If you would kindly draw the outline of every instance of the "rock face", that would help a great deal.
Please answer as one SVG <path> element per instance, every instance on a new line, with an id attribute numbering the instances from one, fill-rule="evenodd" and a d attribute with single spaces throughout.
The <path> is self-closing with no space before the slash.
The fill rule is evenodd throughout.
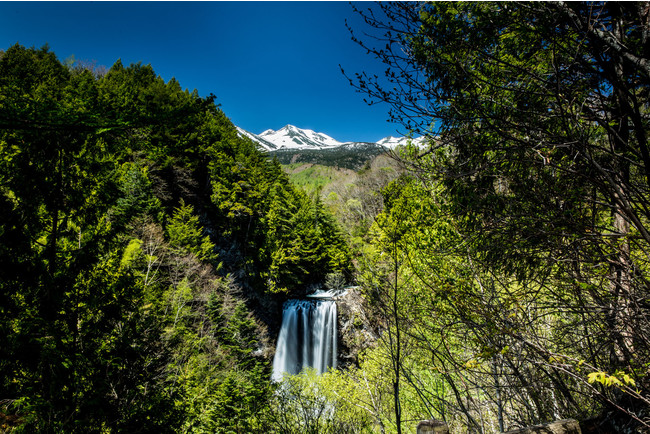
<path id="1" fill-rule="evenodd" d="M 347 366 L 358 364 L 358 355 L 360 351 L 373 345 L 378 338 L 374 332 L 368 319 L 365 313 L 364 300 L 359 291 L 360 287 L 352 287 L 347 289 L 344 295 L 336 298 L 338 309 L 339 343 L 339 367 L 345 368 Z"/>
<path id="2" fill-rule="evenodd" d="M 426 420 L 420 422 L 417 427 L 417 434 L 449 434 L 449 430 L 447 425 L 445 422 L 437 420 Z"/>
<path id="3" fill-rule="evenodd" d="M 503 434 L 581 434 L 581 430 L 578 421 L 571 419 L 565 419 L 545 424 L 508 431 Z"/>

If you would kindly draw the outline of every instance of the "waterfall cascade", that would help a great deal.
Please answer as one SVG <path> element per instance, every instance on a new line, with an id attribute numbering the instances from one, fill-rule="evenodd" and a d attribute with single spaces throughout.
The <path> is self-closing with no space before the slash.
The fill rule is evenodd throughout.
<path id="1" fill-rule="evenodd" d="M 298 374 L 304 367 L 313 367 L 319 374 L 326 372 L 329 367 L 336 367 L 337 361 L 337 309 L 336 302 L 320 295 L 320 300 L 290 300 L 284 303 L 281 328 L 277 343 L 273 366 L 272 380 L 280 381 L 285 373 L 290 374 Z"/>

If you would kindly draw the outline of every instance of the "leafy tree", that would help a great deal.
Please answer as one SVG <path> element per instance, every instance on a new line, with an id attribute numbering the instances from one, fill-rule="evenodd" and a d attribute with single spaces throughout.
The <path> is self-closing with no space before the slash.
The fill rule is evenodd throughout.
<path id="1" fill-rule="evenodd" d="M 190 379 L 205 378 L 214 380 L 239 364 L 234 348 L 250 351 L 248 342 L 231 341 L 232 350 L 218 357 L 214 338 L 206 339 L 205 330 L 212 327 L 204 309 L 216 278 L 200 260 L 213 260 L 214 244 L 204 235 L 192 208 L 183 203 L 173 214 L 165 209 L 171 199 L 160 173 L 185 174 L 189 165 L 197 169 L 181 193 L 202 205 L 210 200 L 199 196 L 194 180 L 207 176 L 207 150 L 221 135 L 219 122 L 225 122 L 211 101 L 182 90 L 174 80 L 166 84 L 149 68 L 138 65 L 125 68 L 118 62 L 104 77 L 63 66 L 48 49 L 26 49 L 17 45 L 9 49 L 0 60 L 0 97 L 2 101 L 0 143 L 0 228 L 2 269 L 0 357 L 3 413 L 17 413 L 18 430 L 48 432 L 111 431 L 176 431 L 185 424 L 184 407 L 178 404 L 192 389 Z M 263 366 L 255 369 L 257 404 L 263 405 L 265 375 Z M 239 400 L 251 400 L 250 377 L 235 375 L 241 386 Z M 168 218 L 169 246 L 158 224 Z M 179 376 L 174 367 L 197 368 L 191 375 Z M 261 330 L 259 323 L 252 322 L 248 332 Z"/>
<path id="2" fill-rule="evenodd" d="M 513 292 L 513 278 L 529 308 L 527 332 L 497 327 L 494 336 L 515 340 L 531 359 L 547 366 L 540 374 L 562 393 L 562 404 L 578 413 L 581 404 L 578 395 L 562 384 L 576 382 L 605 405 L 641 423 L 648 404 L 648 386 L 638 374 L 650 348 L 643 331 L 647 327 L 644 300 L 647 292 L 648 209 L 649 163 L 647 141 L 648 70 L 645 3 L 444 3 L 424 4 L 400 3 L 380 5 L 384 13 L 364 14 L 366 21 L 380 33 L 381 46 L 359 41 L 389 68 L 384 78 L 359 74 L 353 83 L 374 100 L 392 104 L 393 119 L 413 131 L 431 136 L 429 149 L 412 151 L 404 158 L 454 217 L 472 263 L 473 281 L 485 283 L 485 272 L 498 282 L 499 291 Z M 598 376 L 588 377 L 589 370 L 630 375 L 631 382 L 620 387 L 592 388 Z M 498 306 L 482 296 L 477 298 L 487 315 Z M 543 318 L 552 318 L 551 337 L 542 334 Z"/>
<path id="3" fill-rule="evenodd" d="M 313 371 L 308 370 L 298 375 L 284 377 L 282 382 L 277 389 L 268 408 L 264 409 L 263 429 L 267 433 L 349 433 L 372 432 L 371 425 L 366 414 L 353 404 L 354 399 L 353 392 L 345 378 L 340 378 L 335 370 L 319 376 Z"/>
<path id="4" fill-rule="evenodd" d="M 100 261 L 101 255 L 112 250 L 110 229 L 102 215 L 107 211 L 112 182 L 108 174 L 113 165 L 106 157 L 106 146 L 100 132 L 92 123 L 91 112 L 96 94 L 93 79 L 86 74 L 72 75 L 47 48 L 27 50 L 17 45 L 8 49 L 0 62 L 0 89 L 4 103 L 3 118 L 7 124 L 0 138 L 2 194 L 9 207 L 6 223 L 13 238 L 7 246 L 6 254 L 17 248 L 26 254 L 16 259 L 20 262 L 6 283 L 17 282 L 17 286 L 2 286 L 12 308 L 6 318 L 9 352 L 18 356 L 3 382 L 28 409 L 42 412 L 41 429 L 51 429 L 78 413 L 77 420 L 85 417 L 81 408 L 84 395 L 79 388 L 84 378 L 82 366 L 85 360 L 82 326 L 95 282 L 83 279 Z"/>
<path id="5" fill-rule="evenodd" d="M 425 191 L 417 187 L 415 181 L 406 176 L 402 176 L 389 184 L 381 191 L 385 208 L 377 217 L 369 232 L 370 246 L 365 252 L 360 268 L 360 275 L 359 279 L 371 308 L 375 311 L 377 325 L 380 333 L 378 347 L 371 355 L 385 365 L 385 374 L 390 384 L 389 393 L 392 398 L 392 418 L 389 424 L 395 426 L 396 432 L 402 432 L 405 417 L 410 411 L 404 397 L 409 385 L 405 383 L 408 360 L 414 357 L 412 333 L 422 309 L 427 309 L 421 281 L 419 281 L 413 262 L 422 245 L 427 243 L 436 226 L 432 221 L 433 209 Z"/>
<path id="6" fill-rule="evenodd" d="M 280 287 L 313 283 L 330 272 L 350 269 L 348 249 L 330 214 L 319 204 L 293 188 L 277 163 L 270 160 L 249 140 L 238 137 L 236 128 L 214 104 L 214 97 L 200 98 L 196 92 L 183 91 L 176 79 L 165 83 L 149 66 L 116 64 L 104 75 L 62 64 L 49 49 L 27 49 L 16 44 L 0 56 L 0 263 L 0 400 L 3 422 L 10 419 L 17 432 L 214 432 L 251 431 L 262 426 L 258 415 L 270 398 L 269 346 L 265 328 L 251 311 L 251 291 L 269 289 L 260 282 L 273 266 L 283 265 Z M 289 233 L 295 240 L 280 231 L 285 220 L 296 224 Z M 294 261 L 277 260 L 292 249 L 299 253 Z"/>
<path id="7" fill-rule="evenodd" d="M 116 174 L 116 186 L 120 196 L 115 200 L 114 205 L 109 212 L 109 217 L 113 225 L 120 229 L 125 228 L 130 222 L 134 218 L 146 216 L 153 216 L 158 218 L 162 210 L 160 202 L 155 196 L 153 190 L 152 183 L 149 178 L 148 169 L 140 164 L 130 162 L 126 162 L 121 165 Z"/>

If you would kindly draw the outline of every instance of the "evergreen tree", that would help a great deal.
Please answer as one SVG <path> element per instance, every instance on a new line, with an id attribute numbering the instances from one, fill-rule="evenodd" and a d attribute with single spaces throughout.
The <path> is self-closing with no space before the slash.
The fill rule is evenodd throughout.
<path id="1" fill-rule="evenodd" d="M 311 283 L 332 269 L 347 265 L 343 240 L 334 248 L 324 249 L 318 222 L 332 218 L 316 213 L 309 198 L 296 193 L 278 165 L 260 152 L 250 140 L 239 138 L 235 127 L 214 104 L 214 99 L 183 90 L 175 79 L 165 83 L 149 66 L 116 64 L 104 75 L 63 65 L 48 49 L 27 49 L 16 44 L 0 56 L 0 263 L 0 382 L 2 414 L 14 415 L 22 432 L 152 432 L 251 430 L 260 423 L 256 416 L 269 398 L 270 377 L 265 329 L 249 309 L 250 291 L 264 292 L 268 287 L 260 283 L 283 244 L 269 241 L 267 230 L 276 210 L 270 192 L 276 186 L 287 193 L 282 205 L 293 212 L 282 216 L 296 223 L 294 247 L 306 257 L 283 264 L 296 270 L 282 269 L 284 288 L 293 283 L 287 276 L 299 276 L 295 284 Z M 319 265 L 313 273 L 304 263 L 310 259 Z M 236 271 L 237 280 L 227 277 L 227 271 Z"/>

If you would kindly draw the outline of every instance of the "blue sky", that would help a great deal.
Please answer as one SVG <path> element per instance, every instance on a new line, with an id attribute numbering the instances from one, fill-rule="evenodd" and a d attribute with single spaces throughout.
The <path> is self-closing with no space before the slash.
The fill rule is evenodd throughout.
<path id="1" fill-rule="evenodd" d="M 197 89 L 202 97 L 214 92 L 224 112 L 237 125 L 256 134 L 266 129 L 278 129 L 288 124 L 325 133 L 340 141 L 376 141 L 384 137 L 403 133 L 398 126 L 387 122 L 389 108 L 384 105 L 367 106 L 340 71 L 339 64 L 349 73 L 365 71 L 380 73 L 384 68 L 352 41 L 345 25 L 346 18 L 354 28 L 363 28 L 362 22 L 347 2 L 0 2 L 0 50 L 17 43 L 28 47 L 42 47 L 46 42 L 62 61 L 70 56 L 109 67 L 118 59 L 127 64 L 141 61 L 152 66 L 166 81 L 174 76 L 184 88 Z M 361 7 L 372 7 L 369 2 Z"/>

